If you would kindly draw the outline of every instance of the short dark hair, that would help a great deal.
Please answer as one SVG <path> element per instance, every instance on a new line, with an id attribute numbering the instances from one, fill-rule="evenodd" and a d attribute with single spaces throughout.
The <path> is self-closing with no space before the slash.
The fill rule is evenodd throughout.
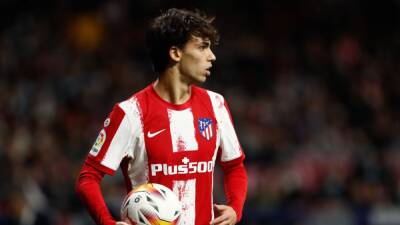
<path id="1" fill-rule="evenodd" d="M 209 17 L 203 13 L 197 10 L 193 11 L 182 9 L 171 8 L 164 12 L 153 20 L 146 33 L 146 41 L 149 52 L 154 68 L 155 72 L 159 73 L 165 70 L 169 63 L 169 49 L 173 46 L 182 47 L 189 41 L 192 36 L 208 39 L 210 40 L 212 44 L 217 44 L 219 40 L 219 35 L 217 30 L 212 23 L 214 19 L 213 17 Z"/>

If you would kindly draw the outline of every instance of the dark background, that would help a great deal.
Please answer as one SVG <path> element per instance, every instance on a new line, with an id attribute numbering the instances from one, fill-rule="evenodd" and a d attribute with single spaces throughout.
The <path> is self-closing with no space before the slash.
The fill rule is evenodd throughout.
<path id="1" fill-rule="evenodd" d="M 400 225 L 399 189 L 400 185 L 400 62 L 400 1 L 324 0 L 282 1 L 140 1 L 50 0 L 42 1 L 24 0 L 3 1 L 0 6 L 0 224 L 80 225 L 93 223 L 74 192 L 74 183 L 81 166 L 113 104 L 125 99 L 155 79 L 144 45 L 144 31 L 150 19 L 159 14 L 160 10 L 170 7 L 198 8 L 216 17 L 215 23 L 221 34 L 221 43 L 213 48 L 217 58 L 212 75 L 204 86 L 224 95 L 228 101 L 239 137 L 246 154 L 246 162 L 249 178 L 249 192 L 241 224 L 253 225 Z M 121 174 L 103 180 L 103 190 L 108 204 L 114 215 L 119 215 L 119 208 L 124 192 Z M 218 202 L 223 200 L 221 173 L 217 172 L 215 197 Z"/>

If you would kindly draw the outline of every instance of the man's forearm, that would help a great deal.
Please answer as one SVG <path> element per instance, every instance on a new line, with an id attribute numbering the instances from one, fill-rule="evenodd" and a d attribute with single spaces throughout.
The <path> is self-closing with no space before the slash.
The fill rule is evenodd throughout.
<path id="1" fill-rule="evenodd" d="M 87 164 L 85 164 L 82 169 L 77 180 L 76 185 L 76 191 L 79 195 L 82 201 L 92 217 L 98 225 L 114 225 L 117 223 L 111 215 L 107 207 L 101 192 L 100 183 L 104 175 L 103 173 L 97 170 L 91 166 Z"/>
<path id="2" fill-rule="evenodd" d="M 227 204 L 232 207 L 235 211 L 237 215 L 237 221 L 241 220 L 243 207 L 245 200 L 247 192 L 247 176 L 245 168 L 243 162 L 229 162 L 222 164 L 222 166 L 224 173 L 224 187 L 226 195 L 227 200 Z"/>

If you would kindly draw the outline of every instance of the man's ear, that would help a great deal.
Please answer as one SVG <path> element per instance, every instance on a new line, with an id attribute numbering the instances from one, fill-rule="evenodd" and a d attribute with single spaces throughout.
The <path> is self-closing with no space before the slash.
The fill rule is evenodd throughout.
<path id="1" fill-rule="evenodd" d="M 169 50 L 169 55 L 172 60 L 176 62 L 179 62 L 181 58 L 182 53 L 180 49 L 178 47 L 174 46 L 172 46 Z"/>

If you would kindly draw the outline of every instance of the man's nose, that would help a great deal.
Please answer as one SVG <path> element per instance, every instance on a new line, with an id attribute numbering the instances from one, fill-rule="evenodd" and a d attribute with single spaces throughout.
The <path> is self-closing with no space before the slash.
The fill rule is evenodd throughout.
<path id="1" fill-rule="evenodd" d="M 211 61 L 215 61 L 216 60 L 216 56 L 214 55 L 213 51 L 210 50 L 209 60 Z"/>

